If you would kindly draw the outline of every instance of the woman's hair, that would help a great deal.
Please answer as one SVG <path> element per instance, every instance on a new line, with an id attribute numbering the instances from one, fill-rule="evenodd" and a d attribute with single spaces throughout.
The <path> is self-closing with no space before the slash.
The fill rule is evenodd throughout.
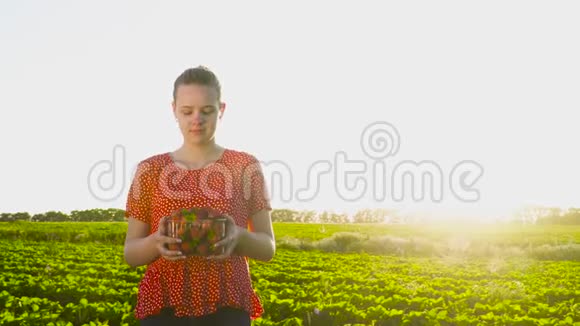
<path id="1" fill-rule="evenodd" d="M 221 98 L 221 86 L 218 79 L 215 74 L 206 67 L 201 65 L 194 68 L 190 68 L 186 70 L 178 76 L 174 83 L 173 94 L 173 101 L 176 97 L 176 93 L 178 86 L 183 85 L 195 84 L 202 85 L 214 88 L 217 93 L 217 98 L 219 102 Z"/>

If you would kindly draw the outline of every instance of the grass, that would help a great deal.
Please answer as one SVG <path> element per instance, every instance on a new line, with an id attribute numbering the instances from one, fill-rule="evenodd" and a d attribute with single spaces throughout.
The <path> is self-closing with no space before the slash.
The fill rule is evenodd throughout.
<path id="1" fill-rule="evenodd" d="M 404 256 L 434 256 L 438 257 L 458 255 L 489 257 L 516 257 L 521 254 L 531 258 L 546 260 L 580 260 L 580 226 L 538 225 L 400 225 L 374 224 L 316 224 L 294 223 L 273 223 L 278 247 L 297 250 L 318 250 L 326 252 L 364 252 L 374 254 Z M 39 241 L 61 241 L 77 243 L 86 242 L 108 243 L 120 245 L 124 243 L 127 224 L 123 222 L 56 222 L 52 223 L 24 222 L 1 222 L 0 227 L 0 237 L 8 239 L 17 239 Z"/>

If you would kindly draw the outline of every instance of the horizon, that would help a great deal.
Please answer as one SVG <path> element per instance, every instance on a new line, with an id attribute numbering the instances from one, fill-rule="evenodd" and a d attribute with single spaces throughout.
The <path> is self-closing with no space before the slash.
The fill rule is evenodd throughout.
<path id="1" fill-rule="evenodd" d="M 284 223 L 304 223 L 327 224 L 335 224 L 335 222 L 326 222 L 319 220 L 320 216 L 325 213 L 329 214 L 346 215 L 348 223 L 363 224 L 408 224 L 410 225 L 420 223 L 458 223 L 465 222 L 469 224 L 473 223 L 478 224 L 496 224 L 511 223 L 515 221 L 522 221 L 523 224 L 535 224 L 540 220 L 546 218 L 562 217 L 567 213 L 580 211 L 580 207 L 571 207 L 565 208 L 559 207 L 537 206 L 526 206 L 511 214 L 499 216 L 477 217 L 464 218 L 466 216 L 447 214 L 449 215 L 434 215 L 430 212 L 405 212 L 394 209 L 377 207 L 375 208 L 364 208 L 358 211 L 346 212 L 341 212 L 334 210 L 315 210 L 311 209 L 301 210 L 290 208 L 283 208 L 273 207 L 272 211 L 290 210 L 298 214 L 312 212 L 314 213 L 314 220 L 306 222 L 292 221 L 273 221 Z M 67 211 L 59 210 L 54 210 L 39 212 L 0 212 L 0 215 L 5 214 L 13 214 L 28 213 L 31 217 L 37 214 L 56 213 L 62 213 L 69 216 L 75 211 L 79 212 L 95 210 L 107 210 L 111 209 L 124 211 L 124 208 L 109 207 L 107 208 L 91 208 Z M 384 220 L 376 222 L 355 222 L 355 216 L 359 213 L 364 213 L 365 210 L 375 214 L 382 211 L 386 214 Z M 559 210 L 559 215 L 553 215 L 551 209 Z M 530 215 L 536 215 L 532 218 Z"/>

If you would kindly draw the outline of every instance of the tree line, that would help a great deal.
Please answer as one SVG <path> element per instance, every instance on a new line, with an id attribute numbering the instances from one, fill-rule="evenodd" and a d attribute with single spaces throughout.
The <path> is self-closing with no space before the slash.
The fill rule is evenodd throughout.
<path id="1" fill-rule="evenodd" d="M 350 215 L 342 213 L 338 213 L 330 211 L 325 211 L 319 212 L 311 210 L 274 209 L 271 213 L 272 220 L 276 222 L 287 222 L 310 223 L 404 223 L 407 219 L 404 217 L 399 215 L 396 210 L 382 209 L 365 209 L 357 211 L 354 215 Z"/>
<path id="2" fill-rule="evenodd" d="M 534 224 L 549 225 L 553 224 L 560 225 L 576 225 L 580 224 L 580 208 L 576 208 L 572 207 L 567 209 L 563 209 L 558 207 L 526 206 L 515 214 L 515 220 L 525 224 Z"/>
<path id="3" fill-rule="evenodd" d="M 395 211 L 383 209 L 365 209 L 358 212 L 352 216 L 342 213 L 336 213 L 327 211 L 319 212 L 308 210 L 274 209 L 271 212 L 272 221 L 277 222 L 321 223 L 378 223 L 404 221 L 397 216 Z M 72 210 L 69 214 L 58 211 L 51 211 L 31 215 L 29 212 L 5 213 L 0 213 L 0 222 L 28 221 L 33 222 L 121 222 L 126 221 L 125 216 L 125 211 L 121 209 L 111 208 L 107 209 Z"/>
<path id="4" fill-rule="evenodd" d="M 0 222 L 28 221 L 33 222 L 113 222 L 117 221 L 118 222 L 125 221 L 124 215 L 125 211 L 121 209 L 111 208 L 107 209 L 73 210 L 68 214 L 58 211 L 51 211 L 31 215 L 29 212 L 5 213 L 0 213 Z"/>
<path id="5" fill-rule="evenodd" d="M 423 219 L 415 216 L 400 214 L 395 209 L 362 209 L 351 215 L 329 211 L 318 212 L 311 210 L 272 209 L 271 214 L 272 222 L 303 223 L 334 223 L 338 224 L 351 223 L 378 223 L 401 224 L 411 224 L 422 223 Z M 49 211 L 44 213 L 32 214 L 27 212 L 7 213 L 0 213 L 0 222 L 28 221 L 34 222 L 125 222 L 125 211 L 121 209 L 110 208 L 104 209 L 72 210 L 69 214 L 58 211 Z M 571 208 L 567 209 L 536 206 L 527 206 L 515 214 L 510 223 L 539 224 L 580 225 L 580 208 Z"/>

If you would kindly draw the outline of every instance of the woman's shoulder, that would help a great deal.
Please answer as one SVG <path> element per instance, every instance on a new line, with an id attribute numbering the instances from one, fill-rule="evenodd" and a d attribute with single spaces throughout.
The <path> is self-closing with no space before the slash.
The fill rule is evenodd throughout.
<path id="1" fill-rule="evenodd" d="M 169 163 L 168 158 L 170 158 L 168 152 L 164 153 L 156 153 L 144 158 L 137 162 L 137 169 L 144 172 L 152 172 L 164 167 Z"/>
<path id="2" fill-rule="evenodd" d="M 255 155 L 249 152 L 241 150 L 227 148 L 226 151 L 226 156 L 223 160 L 225 164 L 230 165 L 234 165 L 240 167 L 245 168 L 256 165 L 260 165 L 261 163 Z"/>
<path id="3" fill-rule="evenodd" d="M 163 153 L 156 153 L 149 156 L 141 159 L 138 164 L 165 164 L 167 160 L 166 161 L 168 153 L 169 155 L 168 151 Z"/>
<path id="4" fill-rule="evenodd" d="M 255 155 L 252 154 L 246 151 L 240 150 L 238 149 L 226 148 L 226 152 L 233 158 L 239 161 L 255 162 L 258 161 Z"/>

